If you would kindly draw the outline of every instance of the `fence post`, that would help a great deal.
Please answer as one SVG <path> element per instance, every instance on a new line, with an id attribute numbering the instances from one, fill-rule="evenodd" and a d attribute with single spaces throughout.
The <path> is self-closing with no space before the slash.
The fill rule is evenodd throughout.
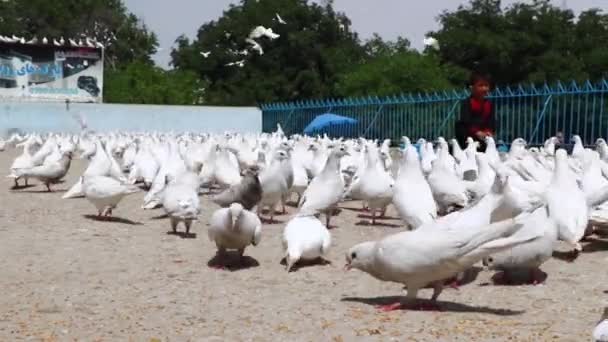
<path id="1" fill-rule="evenodd" d="M 534 129 L 532 133 L 528 142 L 531 143 L 537 138 L 538 131 L 541 123 L 544 118 L 545 115 L 548 107 L 548 105 L 552 99 L 553 95 L 554 94 L 549 94 L 546 99 Z"/>
<path id="2" fill-rule="evenodd" d="M 448 113 L 437 131 L 436 135 L 437 137 L 441 135 L 441 133 L 447 124 L 449 119 L 450 120 L 453 117 L 455 112 L 459 105 L 461 100 L 456 100 L 451 109 Z"/>
<path id="3" fill-rule="evenodd" d="M 384 106 L 383 102 L 376 111 L 374 116 L 372 120 L 364 132 L 363 137 L 365 137 L 371 128 L 375 123 L 379 114 L 382 110 Z"/>

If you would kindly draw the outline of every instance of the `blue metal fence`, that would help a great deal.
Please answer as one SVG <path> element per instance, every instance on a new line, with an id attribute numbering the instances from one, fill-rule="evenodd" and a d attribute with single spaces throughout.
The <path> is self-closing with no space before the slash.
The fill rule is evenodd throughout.
<path id="1" fill-rule="evenodd" d="M 355 118 L 360 122 L 356 129 L 340 132 L 343 137 L 389 138 L 396 142 L 404 135 L 409 136 L 412 140 L 422 137 L 430 139 L 440 136 L 450 138 L 454 136 L 454 125 L 459 116 L 460 102 L 470 95 L 466 89 L 422 94 L 403 94 L 395 96 L 314 100 L 285 103 L 272 103 L 262 105 L 263 117 L 263 132 L 273 132 L 280 123 L 286 134 L 302 134 L 304 129 L 318 114 L 331 113 Z M 523 85 L 512 87 L 496 88 L 489 97 L 495 105 L 498 122 L 497 139 L 507 142 L 522 136 L 531 144 L 540 144 L 547 138 L 561 131 L 565 138 L 575 134 L 580 135 L 586 144 L 593 144 L 597 138 L 608 137 L 608 80 L 595 83 L 589 81 L 582 83 L 573 82 L 539 86 Z"/>

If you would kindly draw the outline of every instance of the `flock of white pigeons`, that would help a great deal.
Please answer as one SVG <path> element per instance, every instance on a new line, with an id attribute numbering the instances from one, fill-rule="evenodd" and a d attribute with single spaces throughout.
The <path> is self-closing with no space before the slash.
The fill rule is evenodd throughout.
<path id="1" fill-rule="evenodd" d="M 95 39 L 84 37 L 84 40 L 80 39 L 77 41 L 73 39 L 69 38 L 67 42 L 62 36 L 59 40 L 53 38 L 53 46 L 64 46 L 67 44 L 72 47 L 81 47 L 100 48 L 104 48 L 103 44 Z M 39 40 L 36 36 L 27 41 L 25 37 L 20 37 L 13 35 L 12 37 L 0 35 L 0 42 L 26 44 L 30 45 L 41 44 L 45 45 L 49 44 L 48 38 L 44 37 Z"/>
<path id="2" fill-rule="evenodd" d="M 241 257 L 247 246 L 260 244 L 264 222 L 272 222 L 277 212 L 285 214 L 285 203 L 297 195 L 298 209 L 285 226 L 283 234 L 284 253 L 288 272 L 301 260 L 316 260 L 324 256 L 331 246 L 330 222 L 340 204 L 348 200 L 360 200 L 371 215 L 373 225 L 383 218 L 388 206 L 393 205 L 405 224 L 403 231 L 376 241 L 363 242 L 347 251 L 345 268 L 361 270 L 380 280 L 401 283 L 407 288 L 407 295 L 401 303 L 383 307 L 387 310 L 437 305 L 436 300 L 449 280 L 458 281 L 464 272 L 478 262 L 502 272 L 507 279 L 511 271 L 529 271 L 531 282 L 538 282 L 539 267 L 552 256 L 555 243 L 560 240 L 572 246 L 570 256 L 573 261 L 582 250 L 580 240 L 608 222 L 608 143 L 599 138 L 595 150 L 585 148 L 577 135 L 573 137 L 575 144 L 570 155 L 558 146 L 556 137 L 548 139 L 542 147 L 528 148 L 523 138 L 514 139 L 508 153 L 498 153 L 493 138 L 487 138 L 487 151 L 477 152 L 477 143 L 470 138 L 464 150 L 453 140 L 450 154 L 448 141 L 440 137 L 434 143 L 421 139 L 414 144 L 405 136 L 399 157 L 391 153 L 390 139 L 380 143 L 362 138 L 349 140 L 295 135 L 287 138 L 279 126 L 276 132 L 259 134 L 127 133 L 36 134 L 14 135 L 0 142 L 0 151 L 11 145 L 24 148 L 9 169 L 16 186 L 37 178 L 49 190 L 69 172 L 72 156 L 77 152 L 90 163 L 77 182 L 62 198 L 84 197 L 94 205 L 100 220 L 107 219 L 125 196 L 145 190 L 142 209 L 163 208 L 170 219 L 171 228 L 176 233 L 181 223 L 188 235 L 201 212 L 199 193 L 205 191 L 220 207 L 209 219 L 208 236 L 217 246 L 219 260 L 227 250 L 236 250 Z M 417 291 L 429 285 L 435 290 L 430 301 L 417 301 Z M 608 322 L 603 322 L 597 333 L 608 336 Z"/>

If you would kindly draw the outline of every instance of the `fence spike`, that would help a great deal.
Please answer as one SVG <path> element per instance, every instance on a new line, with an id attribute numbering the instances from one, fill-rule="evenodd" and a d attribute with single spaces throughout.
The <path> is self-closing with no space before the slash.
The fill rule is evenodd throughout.
<path id="1" fill-rule="evenodd" d="M 568 89 L 572 92 L 579 92 L 580 90 L 578 85 L 576 81 L 575 80 L 571 80 L 570 85 L 570 89 Z"/>

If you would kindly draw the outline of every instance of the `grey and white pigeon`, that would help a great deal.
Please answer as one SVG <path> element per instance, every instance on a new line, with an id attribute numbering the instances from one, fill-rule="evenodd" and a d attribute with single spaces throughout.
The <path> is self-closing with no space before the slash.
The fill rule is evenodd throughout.
<path id="1" fill-rule="evenodd" d="M 247 210 L 252 210 L 257 206 L 261 199 L 263 190 L 258 175 L 258 167 L 251 167 L 246 170 L 240 183 L 232 186 L 221 193 L 213 197 L 212 201 L 222 207 L 228 207 L 233 203 L 239 203 Z"/>

